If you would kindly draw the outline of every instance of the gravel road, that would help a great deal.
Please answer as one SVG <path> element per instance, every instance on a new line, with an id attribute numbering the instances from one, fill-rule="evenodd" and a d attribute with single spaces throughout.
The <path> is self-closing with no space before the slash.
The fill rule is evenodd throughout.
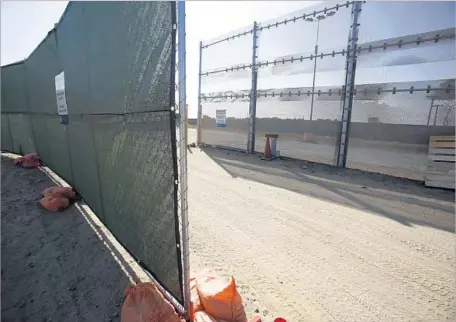
<path id="1" fill-rule="evenodd" d="M 189 206 L 191 265 L 193 272 L 205 267 L 213 267 L 236 277 L 249 316 L 255 312 L 260 312 L 268 322 L 278 315 L 297 322 L 318 321 L 456 321 L 455 283 L 455 241 L 454 192 L 425 188 L 416 182 L 352 170 L 342 171 L 329 167 L 289 161 L 263 161 L 254 156 L 208 148 L 201 150 L 195 147 L 189 154 Z"/>

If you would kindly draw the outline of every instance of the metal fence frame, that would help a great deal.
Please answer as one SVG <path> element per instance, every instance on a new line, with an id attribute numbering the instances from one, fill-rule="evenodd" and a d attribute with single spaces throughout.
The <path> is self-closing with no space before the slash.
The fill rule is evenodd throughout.
<path id="1" fill-rule="evenodd" d="M 320 13 L 326 13 L 326 11 L 345 6 L 352 6 L 351 23 L 348 38 L 346 69 L 346 73 L 343 97 L 341 100 L 342 118 L 342 122 L 336 147 L 336 165 L 340 167 L 345 167 L 347 150 L 349 137 L 349 127 L 353 97 L 354 84 L 356 65 L 357 36 L 359 24 L 358 23 L 362 1 L 347 1 L 348 2 L 336 6 L 322 10 L 312 12 L 306 16 L 315 16 Z M 264 29 L 255 20 L 251 28 L 252 37 L 252 61 L 250 66 L 251 70 L 251 86 L 249 96 L 250 100 L 249 105 L 249 123 L 248 140 L 246 152 L 251 154 L 255 152 L 255 130 L 256 110 L 257 96 L 258 68 L 266 62 L 257 62 L 258 54 L 257 55 L 258 44 L 258 31 Z M 203 49 L 240 36 L 246 36 L 246 32 L 226 37 L 205 45 L 201 41 L 199 45 L 199 69 L 197 127 L 197 145 L 202 145 L 202 127 L 201 129 L 202 107 L 201 101 L 202 95 L 201 90 L 202 76 L 210 73 L 203 73 L 202 69 Z M 293 19 L 285 19 L 274 24 L 276 27 L 293 21 Z M 317 51 L 314 56 L 305 58 L 316 59 Z M 314 84 L 312 90 L 312 100 L 314 95 Z M 223 72 L 223 70 L 217 71 L 211 73 Z M 316 72 L 314 69 L 314 83 Z M 316 52 L 318 45 L 315 46 Z M 305 18 L 305 15 L 299 18 Z"/>
<path id="2" fill-rule="evenodd" d="M 185 1 L 178 1 L 177 6 L 177 30 L 177 38 L 178 62 L 177 66 L 178 70 L 178 81 L 176 85 L 179 93 L 179 101 L 178 106 L 180 118 L 179 127 L 179 141 L 177 145 L 179 152 L 179 198 L 180 204 L 181 234 L 183 278 L 183 285 L 184 309 L 182 313 L 189 319 L 191 301 L 190 296 L 190 264 L 189 260 L 188 207 L 188 201 L 187 197 L 188 187 L 188 181 L 187 177 L 188 173 L 187 160 L 187 116 L 186 77 L 186 10 Z"/>
<path id="3" fill-rule="evenodd" d="M 251 68 L 251 87 L 248 96 L 250 98 L 248 143 L 245 152 L 250 153 L 255 153 L 255 134 L 256 102 L 258 97 L 263 97 L 278 95 L 283 93 L 265 93 L 257 92 L 258 70 L 263 65 L 276 63 L 275 61 L 265 62 L 257 61 L 258 37 L 257 32 L 270 27 L 275 27 L 309 17 L 315 17 L 319 14 L 324 14 L 328 11 L 351 6 L 351 22 L 349 27 L 347 47 L 338 52 L 316 53 L 307 57 L 289 57 L 277 62 L 284 63 L 308 59 L 316 61 L 316 57 L 325 56 L 346 55 L 344 84 L 339 91 L 341 111 L 341 122 L 334 153 L 334 165 L 343 168 L 347 167 L 347 151 L 349 146 L 350 130 L 350 125 L 352 121 L 352 110 L 357 92 L 355 80 L 357 60 L 358 54 L 375 50 L 406 46 L 414 43 L 418 45 L 427 42 L 436 42 L 447 39 L 454 39 L 454 34 L 448 36 L 445 32 L 429 37 L 426 33 L 387 39 L 366 44 L 358 45 L 358 33 L 360 26 L 359 20 L 362 15 L 362 8 L 364 1 L 346 1 L 346 2 L 319 10 L 313 12 L 309 7 L 309 13 L 296 17 L 275 22 L 263 27 L 255 21 L 249 31 L 228 36 L 206 44 L 200 43 L 198 101 L 197 128 L 197 144 L 202 145 L 202 99 L 208 98 L 202 94 L 201 83 L 202 76 L 207 76 L 211 74 L 234 71 L 244 68 Z M 227 41 L 247 35 L 253 33 L 252 60 L 251 65 L 235 66 L 207 71 L 202 70 L 203 49 Z M 379 84 L 377 94 L 383 93 L 414 92 L 424 91 L 428 93 L 432 90 L 437 92 L 450 91 L 454 92 L 454 88 L 435 87 L 431 89 L 429 84 L 426 88 L 380 88 L 383 84 Z M 331 90 L 328 92 L 316 91 L 314 84 L 312 91 L 300 92 L 290 92 L 289 95 L 312 95 L 331 94 Z M 220 96 L 215 95 L 210 98 L 230 98 L 230 95 Z M 428 118 L 428 126 L 430 121 L 432 110 L 432 103 Z M 434 117 L 437 118 L 438 105 Z M 316 73 L 314 68 L 314 79 Z"/>
<path id="4" fill-rule="evenodd" d="M 347 53 L 345 84 L 344 86 L 345 90 L 343 93 L 341 101 L 342 117 L 342 123 L 336 148 L 336 165 L 339 167 L 346 167 L 347 152 L 349 137 L 349 128 L 351 120 L 351 113 L 352 109 L 355 84 L 356 60 L 358 38 L 359 16 L 361 12 L 361 1 L 355 1 L 352 6 L 352 18 L 348 40 Z M 314 70 L 314 78 L 316 72 Z"/>

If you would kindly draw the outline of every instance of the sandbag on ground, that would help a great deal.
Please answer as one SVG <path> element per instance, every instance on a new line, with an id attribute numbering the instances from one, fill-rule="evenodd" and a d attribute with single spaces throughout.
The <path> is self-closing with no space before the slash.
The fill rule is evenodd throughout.
<path id="1" fill-rule="evenodd" d="M 39 201 L 42 206 L 46 209 L 50 211 L 61 211 L 67 209 L 70 204 L 75 201 L 79 198 L 74 190 L 70 187 L 63 187 L 58 186 L 54 187 L 47 188 L 42 191 L 43 198 Z"/>
<path id="2" fill-rule="evenodd" d="M 46 196 L 48 197 L 43 197 L 39 202 L 44 208 L 50 211 L 61 211 L 67 209 L 69 205 L 69 199 L 67 198 L 62 198 L 50 196 Z"/>
<path id="3" fill-rule="evenodd" d="M 196 312 L 194 316 L 193 322 L 228 322 L 223 320 L 217 319 L 203 311 L 198 311 L 200 312 Z M 258 316 L 254 316 L 247 322 L 261 322 L 261 318 Z"/>
<path id="4" fill-rule="evenodd" d="M 51 187 L 47 188 L 42 191 L 42 195 L 45 197 L 51 196 L 56 197 L 72 199 L 76 199 L 76 194 L 72 187 L 68 187 L 54 186 L 56 187 Z"/>
<path id="5" fill-rule="evenodd" d="M 21 166 L 25 168 L 35 168 L 41 165 L 39 157 L 37 154 L 38 153 L 29 153 L 31 154 L 27 154 L 22 157 L 15 158 L 13 162 L 18 166 Z"/>
<path id="6" fill-rule="evenodd" d="M 140 284 L 133 285 L 124 291 L 126 298 L 122 306 L 121 319 L 122 322 L 186 322 L 179 317 L 179 316 L 172 305 L 166 300 L 158 288 L 152 283 L 138 283 Z"/>
<path id="7" fill-rule="evenodd" d="M 190 282 L 190 299 L 191 297 L 190 317 L 194 317 L 195 312 L 203 311 L 203 307 L 199 297 L 196 285 L 196 279 L 195 277 L 191 277 Z"/>
<path id="8" fill-rule="evenodd" d="M 237 290 L 234 278 L 232 277 L 223 277 L 216 274 L 215 271 L 208 270 L 196 277 L 196 286 L 200 300 L 205 312 L 214 317 L 229 322 L 246 322 L 247 320 L 241 297 Z"/>
<path id="9" fill-rule="evenodd" d="M 215 318 L 203 311 L 199 311 L 194 314 L 193 319 L 194 322 L 228 322 L 218 319 Z"/>
<path id="10" fill-rule="evenodd" d="M 190 285 L 192 305 L 192 316 L 194 322 L 248 322 L 242 302 L 242 296 L 238 293 L 235 281 L 233 277 L 225 277 L 218 275 L 213 269 L 206 269 L 201 272 L 191 279 Z M 253 322 L 261 322 L 260 316 L 254 316 L 248 321 Z"/>

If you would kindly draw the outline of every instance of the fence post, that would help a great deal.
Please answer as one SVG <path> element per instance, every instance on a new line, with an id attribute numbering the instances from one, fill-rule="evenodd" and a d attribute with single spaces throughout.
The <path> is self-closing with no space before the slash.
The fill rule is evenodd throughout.
<path id="1" fill-rule="evenodd" d="M 356 63 L 357 57 L 358 30 L 359 24 L 359 15 L 361 11 L 361 1 L 355 1 L 352 6 L 352 18 L 348 41 L 348 45 L 346 67 L 346 72 L 344 89 L 342 93 L 342 123 L 337 145 L 336 146 L 336 165 L 339 167 L 346 167 L 348 143 L 349 137 L 349 128 L 351 120 L 351 115 L 354 95 Z"/>
<path id="2" fill-rule="evenodd" d="M 255 153 L 255 131 L 256 113 L 257 91 L 257 78 L 258 74 L 257 59 L 257 50 L 258 46 L 257 42 L 258 36 L 257 37 L 258 26 L 256 21 L 254 21 L 252 34 L 253 36 L 252 59 L 252 70 L 251 83 L 250 99 L 249 110 L 249 129 L 248 138 L 247 153 Z"/>
<path id="3" fill-rule="evenodd" d="M 183 290 L 184 307 L 186 312 L 186 318 L 190 318 L 190 284 L 189 249 L 188 223 L 187 176 L 187 156 L 186 135 L 185 126 L 187 117 L 186 88 L 186 27 L 185 22 L 186 17 L 184 1 L 178 1 L 177 11 L 178 15 L 178 53 L 179 61 L 178 66 L 179 84 L 178 88 L 179 92 L 179 100 L 180 126 L 179 130 L 180 136 L 179 165 L 180 169 L 179 173 L 180 189 L 181 224 L 182 232 L 182 240 Z"/>
<path id="4" fill-rule="evenodd" d="M 199 70 L 198 95 L 197 102 L 198 106 L 197 117 L 197 142 L 196 142 L 198 146 L 202 143 L 201 140 L 202 133 L 201 132 L 202 130 L 201 125 L 202 127 L 201 121 L 202 115 L 201 94 L 202 71 L 202 51 L 203 47 L 202 42 L 201 40 L 199 46 L 200 47 L 199 52 Z"/>

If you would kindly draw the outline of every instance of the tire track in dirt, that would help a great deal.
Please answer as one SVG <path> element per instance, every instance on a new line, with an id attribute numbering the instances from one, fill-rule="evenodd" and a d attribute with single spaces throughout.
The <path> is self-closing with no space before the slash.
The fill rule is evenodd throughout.
<path id="1" fill-rule="evenodd" d="M 257 308 L 266 318 L 281 314 L 293 321 L 361 321 L 367 320 L 384 321 L 438 321 L 454 318 L 454 256 L 451 250 L 454 243 L 454 234 L 418 225 L 408 227 L 389 219 L 277 188 L 232 177 L 202 152 L 195 151 L 189 158 L 190 245 L 192 270 L 207 266 L 211 266 L 236 276 L 249 315 Z M 415 207 L 401 211 L 417 211 Z"/>

